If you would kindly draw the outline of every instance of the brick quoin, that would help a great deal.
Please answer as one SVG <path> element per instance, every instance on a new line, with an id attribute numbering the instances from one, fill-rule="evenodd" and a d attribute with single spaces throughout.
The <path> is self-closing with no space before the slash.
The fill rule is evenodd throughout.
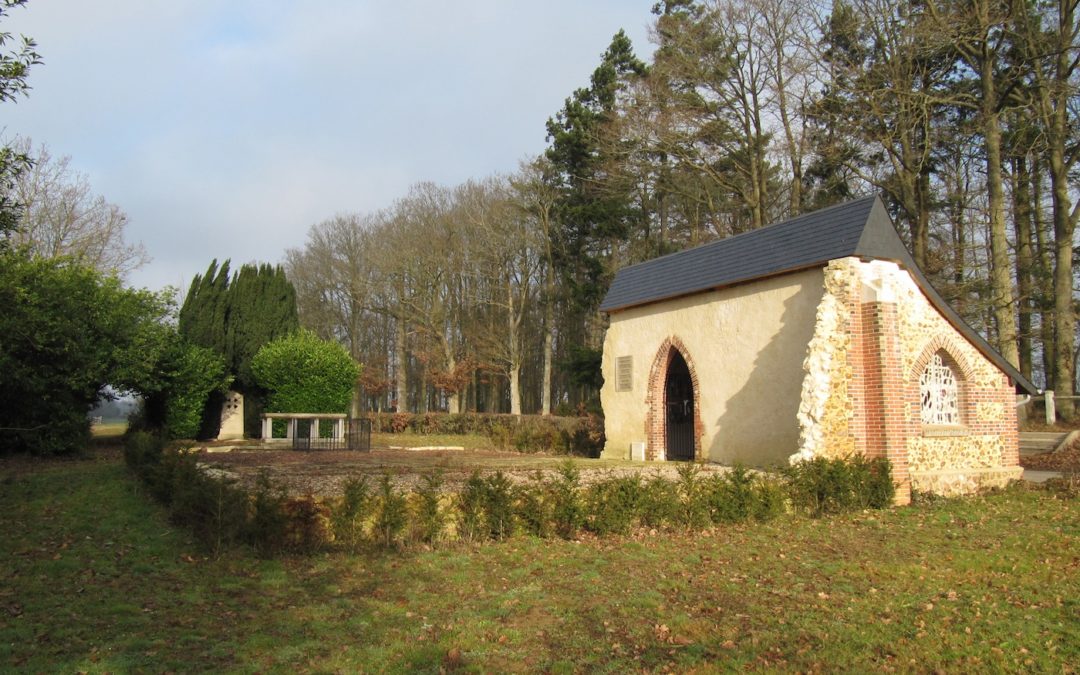
<path id="1" fill-rule="evenodd" d="M 857 445 L 868 458 L 887 457 L 891 463 L 896 492 L 896 504 L 910 503 L 911 486 L 908 470 L 906 443 L 910 433 L 904 407 L 912 400 L 901 372 L 901 357 L 896 304 L 876 301 L 858 304 L 859 319 L 858 356 L 854 365 L 862 383 L 863 413 L 860 420 L 863 434 L 861 441 L 856 437 Z"/>
<path id="2" fill-rule="evenodd" d="M 891 461 L 897 490 L 896 503 L 902 504 L 910 502 L 911 483 L 907 454 L 908 440 L 922 436 L 920 376 L 932 357 L 939 353 L 956 375 L 961 424 L 967 435 L 998 435 L 1004 440 L 1000 463 L 1002 467 L 1018 466 L 1019 457 L 1014 385 L 1004 373 L 999 373 L 992 386 L 978 386 L 973 365 L 965 355 L 963 338 L 950 332 L 937 334 L 930 338 L 908 371 L 903 366 L 897 307 L 894 303 L 862 302 L 853 291 L 848 297 L 847 325 L 851 342 L 849 356 L 852 373 L 849 394 L 852 404 L 852 420 L 849 432 L 854 437 L 856 449 L 868 457 L 886 457 Z M 978 418 L 979 403 L 993 404 L 1001 412 L 1000 419 L 983 421 Z"/>
<path id="3" fill-rule="evenodd" d="M 699 380 L 696 367 L 682 340 L 676 336 L 668 337 L 658 350 L 651 367 L 646 390 L 646 421 L 645 425 L 646 445 L 646 459 L 651 462 L 666 457 L 666 413 L 665 388 L 668 370 L 675 353 L 679 353 L 687 364 L 692 383 L 694 400 L 694 461 L 702 461 L 701 443 L 704 427 L 700 417 L 701 402 Z"/>

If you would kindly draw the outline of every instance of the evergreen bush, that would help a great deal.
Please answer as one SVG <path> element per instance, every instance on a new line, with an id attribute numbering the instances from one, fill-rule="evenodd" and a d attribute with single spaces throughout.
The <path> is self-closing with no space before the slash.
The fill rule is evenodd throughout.
<path id="1" fill-rule="evenodd" d="M 301 330 L 295 333 L 273 340 L 264 345 L 253 358 L 251 369 L 257 383 L 268 391 L 267 408 L 270 412 L 318 413 L 348 413 L 355 383 L 359 374 L 359 367 L 342 345 L 336 342 L 322 340 L 311 331 Z"/>
<path id="2" fill-rule="evenodd" d="M 458 496 L 458 533 L 460 538 L 469 541 L 478 540 L 484 532 L 483 528 L 484 520 L 484 495 L 486 487 L 483 479 L 478 471 L 474 471 L 466 481 Z"/>
<path id="3" fill-rule="evenodd" d="M 483 502 L 484 522 L 487 536 L 492 539 L 499 540 L 512 536 L 514 531 L 514 495 L 513 484 L 502 471 L 497 471 L 484 481 L 483 496 Z"/>
<path id="4" fill-rule="evenodd" d="M 414 522 L 414 531 L 417 539 L 426 543 L 434 543 L 441 539 L 446 523 L 446 515 L 441 507 L 444 482 L 442 471 L 438 471 L 425 474 L 421 477 L 420 485 L 415 489 L 416 503 Z"/>
<path id="5" fill-rule="evenodd" d="M 524 533 L 537 537 L 547 537 L 551 535 L 553 517 L 550 500 L 547 495 L 548 491 L 547 484 L 541 472 L 535 471 L 529 483 L 518 485 L 515 490 L 514 510 L 516 519 Z"/>
<path id="6" fill-rule="evenodd" d="M 675 484 L 659 475 L 654 475 L 643 483 L 643 492 L 639 507 L 642 524 L 651 528 L 661 528 L 675 523 L 679 517 L 681 506 L 678 491 Z"/>
<path id="7" fill-rule="evenodd" d="M 384 474 L 380 480 L 372 530 L 373 536 L 377 544 L 384 548 L 394 548 L 400 543 L 400 539 L 408 521 L 408 513 L 406 497 L 395 488 L 389 475 Z"/>
<path id="8" fill-rule="evenodd" d="M 784 469 L 783 474 L 787 483 L 787 488 L 793 507 L 798 511 L 815 518 L 823 516 L 868 508 L 884 508 L 892 503 L 894 491 L 891 474 L 891 467 L 887 459 L 881 458 L 868 460 L 859 455 L 846 459 L 815 458 L 799 462 Z"/>
<path id="9" fill-rule="evenodd" d="M 585 522 L 585 511 L 582 501 L 580 485 L 580 472 L 572 460 L 566 460 L 559 466 L 556 478 L 551 482 L 550 491 L 552 506 L 553 530 L 561 537 L 568 539 L 574 538 Z"/>
<path id="10" fill-rule="evenodd" d="M 623 477 L 611 477 L 595 482 L 586 489 L 585 496 L 588 529 L 598 535 L 627 533 L 638 523 L 640 507 L 643 500 L 644 491 L 640 477 L 635 475 Z"/>
<path id="11" fill-rule="evenodd" d="M 708 497 L 701 479 L 699 466 L 692 462 L 685 462 L 678 465 L 677 470 L 676 488 L 679 498 L 679 508 L 677 512 L 676 522 L 684 527 L 691 529 L 700 529 L 710 523 Z"/>
<path id="12" fill-rule="evenodd" d="M 251 512 L 245 533 L 247 541 L 261 554 L 268 555 L 282 550 L 286 547 L 288 526 L 285 505 L 287 496 L 284 490 L 272 482 L 268 472 L 264 470 L 258 474 L 251 498 Z"/>
<path id="13" fill-rule="evenodd" d="M 347 480 L 343 485 L 342 496 L 334 505 L 330 513 L 331 525 L 335 540 L 352 552 L 359 549 L 365 538 L 365 522 L 369 515 L 370 502 L 372 496 L 367 476 L 362 475 Z"/>

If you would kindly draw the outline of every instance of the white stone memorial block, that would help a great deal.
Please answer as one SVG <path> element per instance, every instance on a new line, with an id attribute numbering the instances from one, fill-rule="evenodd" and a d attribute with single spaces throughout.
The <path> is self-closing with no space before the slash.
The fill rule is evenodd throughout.
<path id="1" fill-rule="evenodd" d="M 226 394 L 221 413 L 221 422 L 218 440 L 235 440 L 244 438 L 244 412 L 243 395 L 235 391 L 230 391 Z"/>

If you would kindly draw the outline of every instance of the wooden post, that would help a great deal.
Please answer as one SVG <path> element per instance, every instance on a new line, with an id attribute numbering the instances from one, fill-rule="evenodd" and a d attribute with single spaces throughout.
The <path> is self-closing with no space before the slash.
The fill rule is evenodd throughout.
<path id="1" fill-rule="evenodd" d="M 1054 391 L 1049 389 L 1045 391 L 1045 419 L 1047 425 L 1053 425 L 1056 421 L 1056 409 L 1054 397 Z"/>

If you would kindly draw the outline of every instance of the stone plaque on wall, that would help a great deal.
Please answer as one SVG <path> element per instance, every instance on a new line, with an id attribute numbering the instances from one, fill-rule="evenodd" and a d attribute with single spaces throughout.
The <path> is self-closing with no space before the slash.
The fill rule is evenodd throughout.
<path id="1" fill-rule="evenodd" d="M 235 440 L 244 438 L 244 407 L 243 395 L 235 391 L 229 391 L 222 406 L 220 430 L 218 436 L 218 440 Z"/>

